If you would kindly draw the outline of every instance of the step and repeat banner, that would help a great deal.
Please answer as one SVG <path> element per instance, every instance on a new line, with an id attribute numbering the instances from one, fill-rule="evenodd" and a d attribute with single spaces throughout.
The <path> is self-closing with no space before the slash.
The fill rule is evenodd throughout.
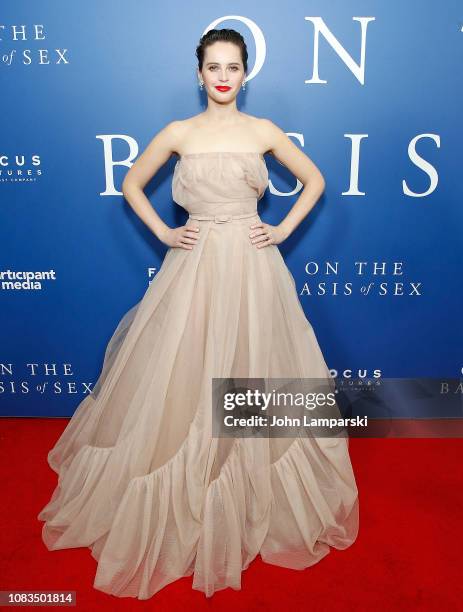
<path id="1" fill-rule="evenodd" d="M 247 89 L 239 93 L 238 108 L 247 114 L 271 119 L 318 165 L 326 180 L 326 191 L 308 216 L 279 248 L 295 280 L 299 298 L 334 376 L 347 381 L 357 378 L 461 377 L 463 364 L 462 334 L 462 104 L 463 6 L 460 2 L 402 1 L 266 2 L 173 2 L 107 0 L 66 3 L 3 0 L 0 13 L 1 85 L 0 204 L 0 298 L 1 302 L 0 405 L 3 416 L 70 416 L 97 380 L 107 344 L 121 317 L 141 299 L 160 267 L 167 249 L 136 216 L 121 194 L 123 176 L 156 133 L 171 121 L 186 118 L 205 110 L 206 94 L 197 86 L 195 49 L 202 34 L 213 28 L 234 28 L 244 36 L 249 52 Z M 266 155 L 270 183 L 258 210 L 264 222 L 280 223 L 297 199 L 303 186 L 281 163 Z M 158 213 L 171 228 L 185 223 L 188 214 L 172 200 L 171 181 L 176 157 L 171 157 L 144 190 Z"/>

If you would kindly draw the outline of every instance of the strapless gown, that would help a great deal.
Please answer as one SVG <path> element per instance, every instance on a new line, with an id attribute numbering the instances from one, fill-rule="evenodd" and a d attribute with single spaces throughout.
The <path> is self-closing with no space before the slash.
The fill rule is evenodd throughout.
<path id="1" fill-rule="evenodd" d="M 249 241 L 250 225 L 260 220 L 256 207 L 268 185 L 268 172 L 263 155 L 251 152 L 206 152 L 180 156 L 172 180 L 172 198 L 190 213 L 186 224 L 200 226 L 199 240 L 191 250 L 169 247 L 161 266 L 141 300 L 122 317 L 107 346 L 100 374 L 92 391 L 80 404 L 47 458 L 59 480 L 48 504 L 40 511 L 43 541 L 49 550 L 88 546 L 97 562 L 93 588 L 121 597 L 149 598 L 170 582 L 192 574 L 192 588 L 203 591 L 208 597 L 221 588 L 241 589 L 241 574 L 258 554 L 267 563 L 300 570 L 318 562 L 333 548 L 345 549 L 355 541 L 358 531 L 358 493 L 349 455 L 347 438 L 216 438 L 211 433 L 211 378 L 216 377 L 330 377 L 313 329 L 299 301 L 294 279 L 275 244 L 258 249 Z"/>

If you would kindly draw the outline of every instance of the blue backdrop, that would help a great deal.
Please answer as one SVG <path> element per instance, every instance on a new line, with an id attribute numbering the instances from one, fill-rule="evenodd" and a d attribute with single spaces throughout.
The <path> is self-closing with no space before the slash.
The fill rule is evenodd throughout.
<path id="1" fill-rule="evenodd" d="M 308 217 L 279 248 L 295 278 L 302 305 L 315 330 L 329 367 L 340 377 L 371 375 L 376 371 L 383 377 L 460 376 L 462 366 L 461 183 L 461 128 L 463 21 L 462 3 L 409 0 L 306 2 L 205 2 L 201 3 L 106 0 L 66 3 L 3 0 L 0 26 L 2 113 L 0 161 L 1 320 L 0 399 L 2 415 L 70 415 L 97 379 L 107 342 L 123 314 L 142 298 L 167 249 L 142 223 L 122 197 L 121 184 L 127 170 L 155 134 L 170 121 L 202 112 L 206 100 L 197 83 L 195 49 L 201 35 L 212 27 L 232 27 L 242 33 L 249 47 L 247 92 L 240 91 L 238 105 L 241 111 L 273 120 L 315 161 L 327 181 L 326 191 Z M 264 221 L 277 224 L 295 203 L 301 186 L 283 166 L 266 155 L 270 178 L 269 187 L 258 209 Z M 187 215 L 171 197 L 172 157 L 145 189 L 156 210 L 171 227 L 185 223 Z"/>

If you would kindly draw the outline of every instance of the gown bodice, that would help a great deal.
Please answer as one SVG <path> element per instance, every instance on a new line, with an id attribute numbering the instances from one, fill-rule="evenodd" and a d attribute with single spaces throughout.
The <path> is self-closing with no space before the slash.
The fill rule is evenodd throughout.
<path id="1" fill-rule="evenodd" d="M 180 156 L 175 166 L 172 182 L 172 196 L 173 200 L 191 214 L 223 214 L 238 215 L 257 211 L 257 202 L 262 198 L 268 183 L 268 171 L 263 155 L 257 152 L 205 152 L 188 154 Z"/>

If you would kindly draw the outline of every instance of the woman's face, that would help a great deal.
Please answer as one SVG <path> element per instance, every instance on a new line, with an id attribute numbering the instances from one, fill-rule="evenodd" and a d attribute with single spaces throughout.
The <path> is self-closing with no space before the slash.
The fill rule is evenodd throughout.
<path id="1" fill-rule="evenodd" d="M 217 41 L 205 49 L 202 71 L 198 73 L 198 78 L 204 82 L 207 93 L 217 101 L 227 101 L 233 98 L 237 95 L 245 77 L 243 64 L 241 57 L 240 48 L 235 44 L 231 42 Z"/>

